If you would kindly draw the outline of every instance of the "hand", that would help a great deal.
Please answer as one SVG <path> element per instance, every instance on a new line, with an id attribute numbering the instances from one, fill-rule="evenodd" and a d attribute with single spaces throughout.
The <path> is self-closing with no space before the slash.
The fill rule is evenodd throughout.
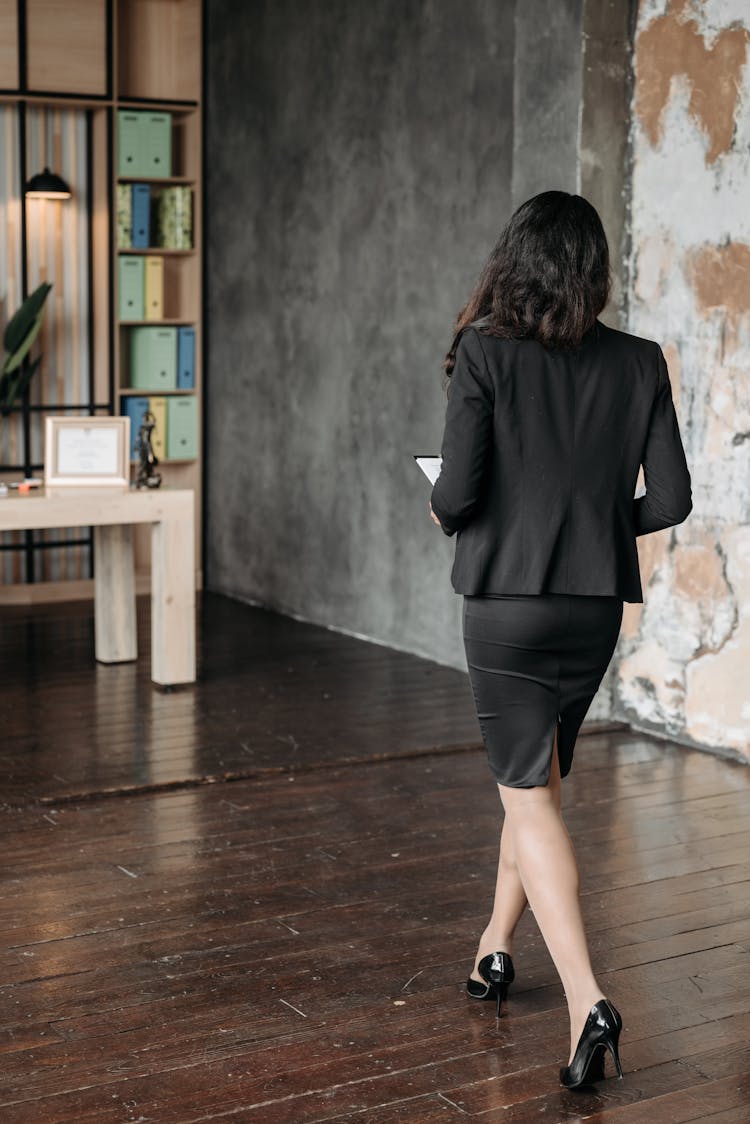
<path id="1" fill-rule="evenodd" d="M 432 508 L 431 501 L 429 505 L 430 514 L 432 519 L 436 525 L 442 528 L 442 524 L 438 518 L 435 514 Z"/>

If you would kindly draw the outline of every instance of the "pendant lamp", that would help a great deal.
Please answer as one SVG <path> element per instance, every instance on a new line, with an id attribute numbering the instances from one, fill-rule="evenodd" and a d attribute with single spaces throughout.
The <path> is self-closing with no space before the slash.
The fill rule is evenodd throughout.
<path id="1" fill-rule="evenodd" d="M 45 166 L 43 171 L 32 176 L 25 185 L 24 191 L 27 198 L 37 198 L 61 200 L 70 198 L 72 194 L 71 189 L 64 179 Z"/>

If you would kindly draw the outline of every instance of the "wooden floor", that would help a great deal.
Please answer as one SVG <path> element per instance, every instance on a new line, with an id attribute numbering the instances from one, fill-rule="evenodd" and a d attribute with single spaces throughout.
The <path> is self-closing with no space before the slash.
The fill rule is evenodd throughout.
<path id="1" fill-rule="evenodd" d="M 244 1121 L 266 1124 L 350 1120 L 365 1124 L 483 1121 L 750 1122 L 750 769 L 620 729 L 580 736 L 563 800 L 582 869 L 582 898 L 598 978 L 624 1017 L 620 1048 L 625 1073 L 582 1094 L 558 1086 L 558 1066 L 567 1060 L 567 1018 L 562 987 L 529 911 L 520 924 L 514 957 L 517 976 L 499 1023 L 493 1005 L 469 1001 L 463 986 L 491 903 L 500 821 L 500 801 L 480 745 L 467 680 L 459 672 L 208 595 L 202 603 L 200 684 L 167 694 L 149 686 L 147 658 L 136 666 L 99 668 L 92 661 L 93 620 L 87 605 L 4 610 L 0 618 L 2 831 L 1 1124 Z"/>

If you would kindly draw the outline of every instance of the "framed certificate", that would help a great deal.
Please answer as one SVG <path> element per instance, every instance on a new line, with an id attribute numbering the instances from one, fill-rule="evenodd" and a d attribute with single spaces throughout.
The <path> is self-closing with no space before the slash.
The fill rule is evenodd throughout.
<path id="1" fill-rule="evenodd" d="M 57 417 L 47 416 L 45 420 L 45 487 L 96 486 L 129 487 L 130 418 L 126 416 L 88 417 Z"/>

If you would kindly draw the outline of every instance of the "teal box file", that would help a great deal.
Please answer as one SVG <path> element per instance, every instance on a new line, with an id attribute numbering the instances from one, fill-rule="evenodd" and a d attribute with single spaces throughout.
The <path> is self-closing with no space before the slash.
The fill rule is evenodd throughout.
<path id="1" fill-rule="evenodd" d="M 120 110 L 117 115 L 117 159 L 118 175 L 122 177 L 135 177 L 149 174 L 143 170 L 146 164 L 145 151 L 145 136 L 146 132 L 145 123 L 146 114 L 133 111 Z"/>
<path id="2" fill-rule="evenodd" d="M 198 453 L 197 397 L 184 395 L 170 397 L 167 402 L 167 459 L 195 459 Z"/>
<path id="3" fill-rule="evenodd" d="M 144 265 L 142 256 L 120 255 L 118 259 L 118 297 L 119 319 L 123 321 L 135 321 L 144 319 Z"/>
<path id="4" fill-rule="evenodd" d="M 172 176 L 172 114 L 165 112 L 119 110 L 117 117 L 117 158 L 118 176 L 125 178 L 163 178 Z"/>
<path id="5" fill-rule="evenodd" d="M 172 117 L 170 113 L 158 113 L 150 112 L 143 115 L 145 119 L 145 130 L 143 154 L 147 169 L 143 174 L 148 177 L 155 178 L 170 177 L 172 173 Z"/>
<path id="6" fill-rule="evenodd" d="M 121 412 L 130 418 L 130 459 L 135 461 L 138 457 L 137 443 L 139 431 L 143 418 L 149 407 L 149 401 L 148 397 L 132 396 L 122 398 Z"/>
<path id="7" fill-rule="evenodd" d="M 175 327 L 152 327 L 148 326 L 129 329 L 129 357 L 130 387 L 157 392 L 177 389 L 177 331 Z"/>
<path id="8" fill-rule="evenodd" d="M 180 390 L 194 389 L 195 383 L 195 328 L 186 326 L 178 328 L 178 365 L 177 385 Z"/>

